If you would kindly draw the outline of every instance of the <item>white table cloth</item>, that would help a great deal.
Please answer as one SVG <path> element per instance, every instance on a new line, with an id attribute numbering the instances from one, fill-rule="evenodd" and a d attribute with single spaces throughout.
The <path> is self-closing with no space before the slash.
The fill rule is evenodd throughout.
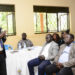
<path id="1" fill-rule="evenodd" d="M 7 71 L 7 75 L 29 75 L 28 66 L 27 65 L 28 61 L 37 57 L 38 57 L 39 52 L 40 52 L 42 47 L 38 46 L 34 47 L 29 48 L 29 51 L 28 48 L 19 50 L 14 50 L 16 51 L 12 50 L 6 50 L 6 57 L 7 55 L 6 61 Z M 30 51 L 30 49 L 31 49 L 31 50 Z M 36 75 L 37 75 L 37 74 L 36 73 Z"/>

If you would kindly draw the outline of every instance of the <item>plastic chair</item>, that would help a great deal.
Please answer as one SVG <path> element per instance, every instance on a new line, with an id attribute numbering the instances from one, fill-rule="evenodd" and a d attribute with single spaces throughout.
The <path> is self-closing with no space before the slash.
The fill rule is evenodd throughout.
<path id="1" fill-rule="evenodd" d="M 13 47 L 10 45 L 4 45 L 6 51 L 7 50 L 13 50 Z"/>

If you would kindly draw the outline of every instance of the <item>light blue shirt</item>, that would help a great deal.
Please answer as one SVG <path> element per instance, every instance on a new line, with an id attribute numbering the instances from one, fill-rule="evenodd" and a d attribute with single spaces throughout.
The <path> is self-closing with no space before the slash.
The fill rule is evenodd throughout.
<path id="1" fill-rule="evenodd" d="M 62 54 L 59 58 L 58 62 L 61 63 L 68 62 L 69 58 L 69 56 L 71 45 L 70 46 L 66 46 L 66 48 L 64 49 Z"/>

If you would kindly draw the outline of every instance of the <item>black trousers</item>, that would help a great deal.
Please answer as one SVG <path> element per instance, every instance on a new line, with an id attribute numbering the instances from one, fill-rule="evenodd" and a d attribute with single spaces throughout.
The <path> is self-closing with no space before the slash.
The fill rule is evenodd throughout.
<path id="1" fill-rule="evenodd" d="M 4 56 L 4 54 L 0 54 L 0 75 L 7 75 L 6 68 L 6 60 Z"/>
<path id="2" fill-rule="evenodd" d="M 45 69 L 46 73 L 46 75 L 52 75 L 53 73 L 57 73 L 57 75 L 73 75 L 72 70 L 70 67 L 65 67 L 61 69 L 60 69 L 54 64 L 50 64 L 52 65 L 48 65 Z"/>

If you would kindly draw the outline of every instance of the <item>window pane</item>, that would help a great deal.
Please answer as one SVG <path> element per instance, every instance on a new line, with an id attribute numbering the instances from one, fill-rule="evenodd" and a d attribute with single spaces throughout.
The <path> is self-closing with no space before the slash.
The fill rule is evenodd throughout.
<path id="1" fill-rule="evenodd" d="M 48 25 L 48 32 L 56 32 L 57 30 L 57 14 L 55 13 L 47 13 L 47 17 Z"/>
<path id="2" fill-rule="evenodd" d="M 69 21 L 68 17 L 68 13 L 42 13 L 38 12 L 40 13 L 34 13 L 34 28 L 36 33 L 48 32 L 52 32 L 63 31 L 69 29 L 69 25 L 68 21 L 69 23 L 68 19 Z"/>
<path id="3" fill-rule="evenodd" d="M 40 21 L 40 13 L 37 13 L 37 23 L 36 24 L 37 28 L 37 32 L 41 32 L 41 28 Z"/>
<path id="4" fill-rule="evenodd" d="M 67 24 L 68 26 L 67 19 L 67 13 L 60 13 L 58 14 L 59 22 L 59 31 L 63 31 L 68 29 L 68 28 Z"/>
<path id="5" fill-rule="evenodd" d="M 37 30 L 37 25 L 36 27 L 37 22 L 36 24 L 37 20 L 37 15 L 38 14 L 34 13 L 34 29 L 35 33 Z"/>
<path id="6" fill-rule="evenodd" d="M 34 13 L 34 25 L 35 27 L 34 28 L 36 33 L 47 32 L 47 31 L 46 18 L 46 13 Z"/>
<path id="7" fill-rule="evenodd" d="M 0 26 L 4 32 L 4 30 L 7 30 L 7 18 L 6 18 L 8 13 L 6 12 L 7 13 L 3 12 L 0 12 Z"/>
<path id="8" fill-rule="evenodd" d="M 7 19 L 8 17 L 8 33 L 11 33 L 9 34 L 13 33 L 13 15 L 12 14 L 8 14 Z"/>
<path id="9" fill-rule="evenodd" d="M 37 32 L 41 32 L 41 28 L 40 21 L 40 13 L 35 13 L 34 18 L 35 30 Z"/>
<path id="10" fill-rule="evenodd" d="M 13 12 L 0 12 L 0 26 L 4 32 L 5 29 L 7 31 L 7 35 L 11 35 L 14 34 L 13 28 L 14 24 L 13 16 L 14 18 Z"/>

